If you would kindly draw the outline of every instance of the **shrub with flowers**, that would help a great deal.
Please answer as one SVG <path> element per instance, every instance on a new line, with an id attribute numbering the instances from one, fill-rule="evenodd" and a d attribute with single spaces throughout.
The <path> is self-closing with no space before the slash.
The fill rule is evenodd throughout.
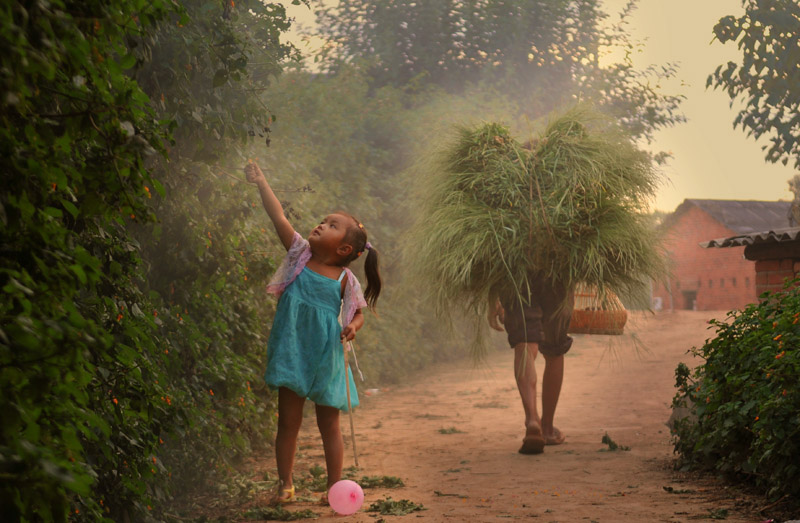
<path id="1" fill-rule="evenodd" d="M 673 407 L 688 407 L 696 416 L 688 416 L 676 422 L 673 432 L 675 451 L 680 454 L 680 462 L 685 466 L 715 470 L 733 478 L 741 479 L 762 489 L 771 498 L 800 499 L 800 351 L 800 293 L 798 280 L 787 283 L 783 292 L 761 295 L 759 303 L 749 305 L 743 310 L 730 312 L 726 320 L 709 322 L 716 328 L 716 336 L 691 352 L 705 361 L 692 371 L 683 363 L 678 366 L 676 373 L 678 391 L 673 401 Z"/>

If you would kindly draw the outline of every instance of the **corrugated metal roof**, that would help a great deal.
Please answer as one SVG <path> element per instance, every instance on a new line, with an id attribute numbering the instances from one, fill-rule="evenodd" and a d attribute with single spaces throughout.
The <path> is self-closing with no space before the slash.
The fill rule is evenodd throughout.
<path id="1" fill-rule="evenodd" d="M 767 243 L 777 243 L 800 240 L 800 227 L 788 228 L 758 232 L 725 238 L 711 240 L 707 242 L 700 243 L 700 246 L 705 248 L 716 247 L 733 247 Z"/>
<path id="2" fill-rule="evenodd" d="M 686 199 L 684 204 L 689 203 L 695 205 L 706 212 L 722 224 L 733 231 L 742 235 L 753 234 L 760 234 L 759 231 L 774 231 L 790 227 L 789 216 L 791 202 L 775 201 Z"/>

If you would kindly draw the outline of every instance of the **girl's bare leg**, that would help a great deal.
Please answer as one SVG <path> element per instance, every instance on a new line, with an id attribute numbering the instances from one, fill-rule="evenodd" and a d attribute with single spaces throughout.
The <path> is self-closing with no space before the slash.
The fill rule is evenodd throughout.
<path id="1" fill-rule="evenodd" d="M 298 434 L 302 423 L 302 416 L 305 399 L 288 388 L 282 387 L 279 390 L 278 415 L 278 427 L 276 439 L 276 457 L 278 473 L 282 488 L 289 488 L 293 486 L 293 480 L 292 475 Z M 284 492 L 278 491 L 278 497 L 282 496 Z"/>
<path id="2" fill-rule="evenodd" d="M 343 464 L 344 445 L 339 422 L 339 409 L 330 406 L 316 405 L 316 414 L 318 427 L 322 438 L 328 478 L 327 483 L 328 488 L 341 479 Z"/>
<path id="3" fill-rule="evenodd" d="M 545 361 L 545 366 L 543 374 L 542 399 L 542 411 L 541 426 L 547 445 L 556 445 L 562 443 L 565 439 L 562 433 L 553 425 L 554 415 L 559 398 L 563 380 L 564 372 L 564 355 L 550 356 L 544 355 Z"/>

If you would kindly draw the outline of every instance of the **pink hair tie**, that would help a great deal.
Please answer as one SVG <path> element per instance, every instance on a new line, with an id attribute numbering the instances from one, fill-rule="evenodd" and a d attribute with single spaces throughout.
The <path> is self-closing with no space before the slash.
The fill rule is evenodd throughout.
<path id="1" fill-rule="evenodd" d="M 365 245 L 365 249 L 367 250 L 371 250 L 372 248 L 372 246 L 370 242 L 368 240 Z"/>

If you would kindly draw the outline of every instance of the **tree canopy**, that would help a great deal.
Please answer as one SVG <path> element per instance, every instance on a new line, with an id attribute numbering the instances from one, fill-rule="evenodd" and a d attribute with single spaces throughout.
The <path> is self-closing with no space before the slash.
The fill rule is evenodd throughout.
<path id="1" fill-rule="evenodd" d="M 744 14 L 738 17 L 731 15 L 721 18 L 714 28 L 715 37 L 722 43 L 734 42 L 743 54 L 740 64 L 732 61 L 720 66 L 709 76 L 707 85 L 722 89 L 730 96 L 732 107 L 735 101 L 742 101 L 744 105 L 734 120 L 734 127 L 740 127 L 756 139 L 767 136 L 771 144 L 763 146 L 767 162 L 786 164 L 791 161 L 800 170 L 800 5 L 794 0 L 743 0 Z"/>
<path id="2" fill-rule="evenodd" d="M 607 15 L 596 0 L 528 0 L 511 2 L 507 0 L 473 0 L 465 2 L 453 0 L 344 0 L 333 6 L 321 6 L 318 15 L 321 31 L 336 44 L 328 47 L 330 55 L 343 60 L 365 62 L 376 86 L 435 85 L 454 93 L 462 93 L 468 86 L 478 84 L 516 102 L 520 113 L 536 119 L 558 107 L 573 104 L 576 100 L 592 102 L 620 121 L 634 136 L 649 140 L 656 129 L 684 121 L 679 111 L 682 96 L 664 94 L 658 87 L 660 80 L 674 75 L 676 70 L 672 63 L 637 71 L 628 59 L 606 65 L 601 63 L 601 54 L 614 46 L 628 50 L 634 47 L 623 27 L 636 2 L 631 1 L 615 24 L 609 24 Z"/>

